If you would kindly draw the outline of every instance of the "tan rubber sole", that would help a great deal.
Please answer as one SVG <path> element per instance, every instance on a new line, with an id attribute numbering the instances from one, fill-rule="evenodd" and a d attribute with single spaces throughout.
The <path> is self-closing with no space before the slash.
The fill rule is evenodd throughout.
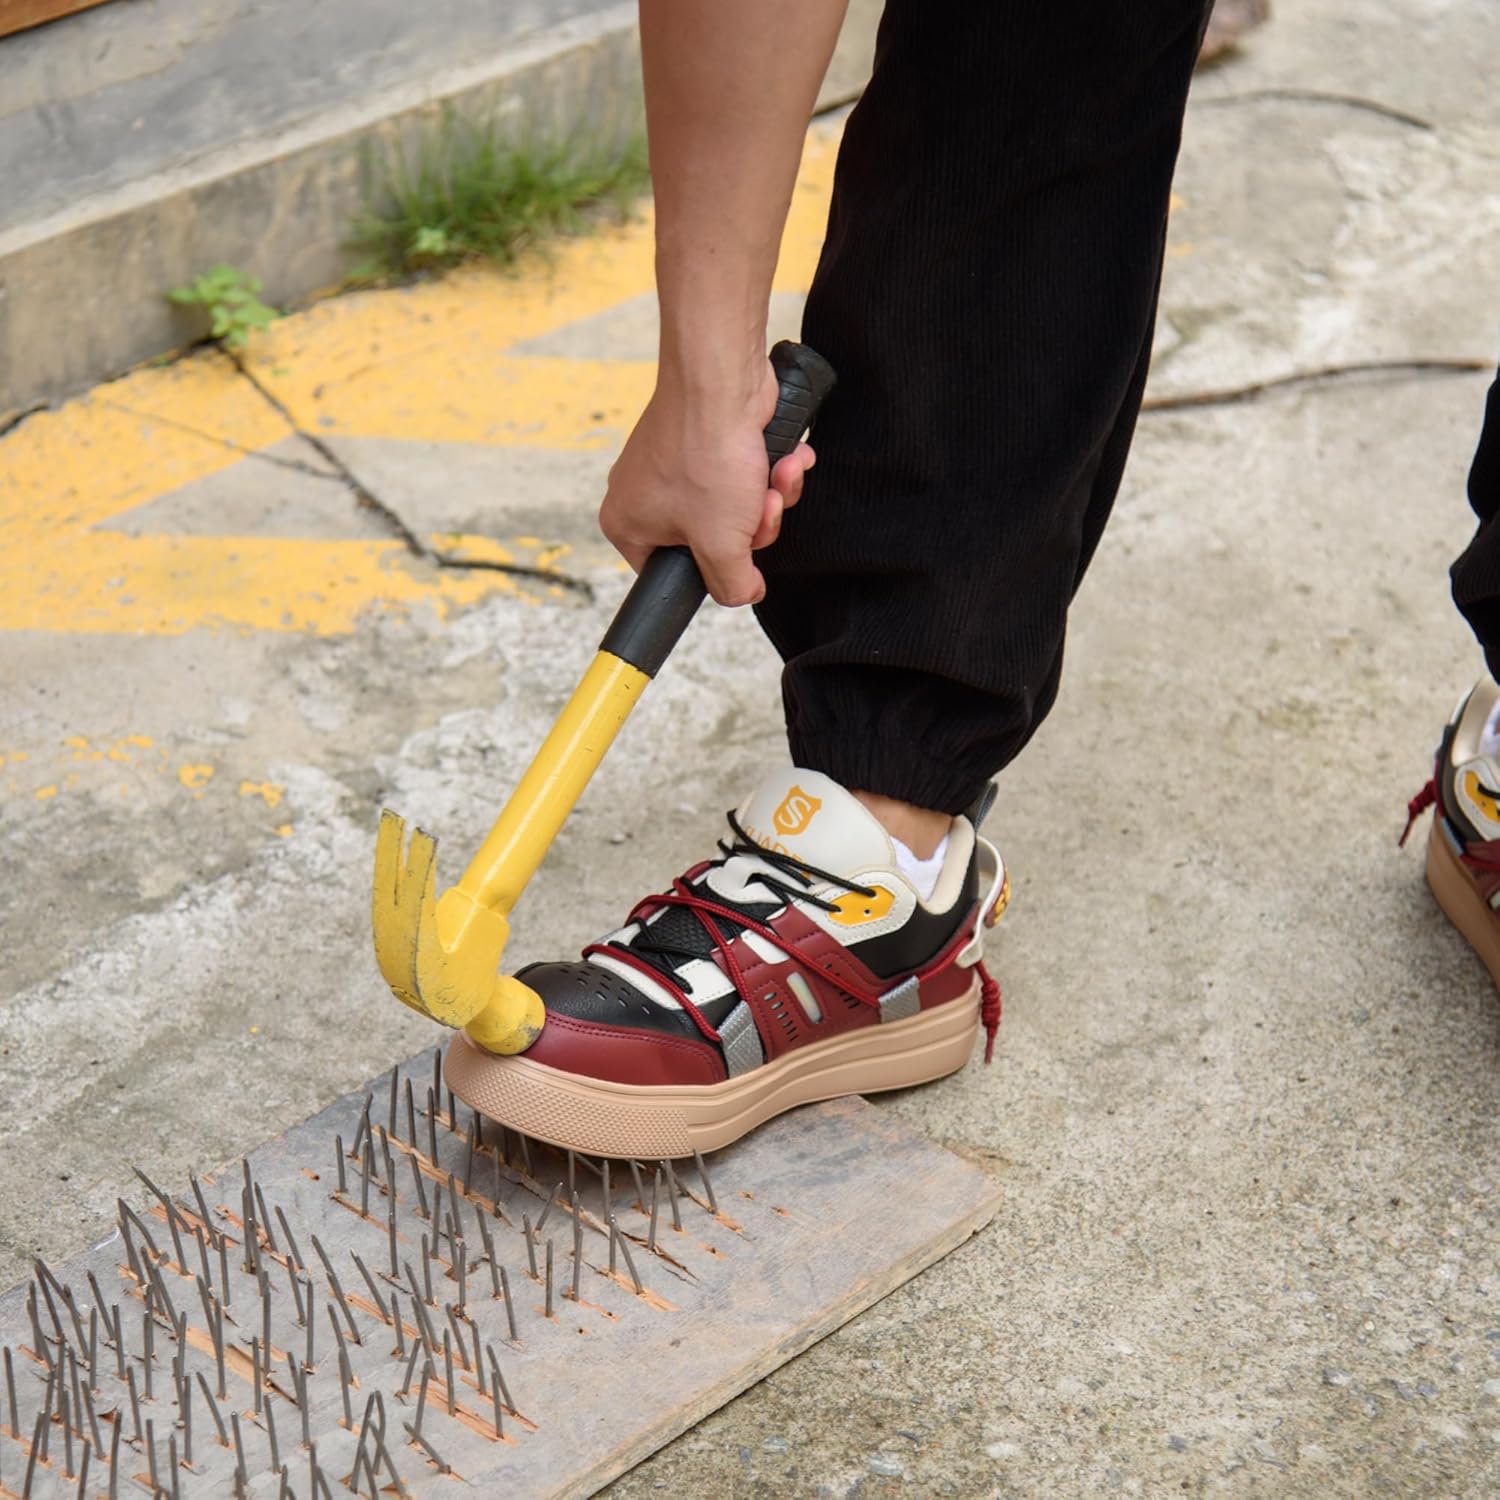
<path id="1" fill-rule="evenodd" d="M 1500 988 L 1500 922 L 1480 893 L 1472 878 L 1456 856 L 1435 818 L 1429 837 L 1425 867 L 1427 881 L 1440 907 L 1484 963 L 1496 985 Z"/>
<path id="2" fill-rule="evenodd" d="M 774 1116 L 799 1105 L 852 1094 L 865 1094 L 926 1083 L 959 1070 L 971 1056 L 978 1032 L 980 986 L 977 974 L 966 996 L 902 1021 L 868 1027 L 797 1050 L 723 1083 L 704 1086 L 629 1086 L 562 1072 L 518 1056 L 497 1056 L 481 1050 L 461 1032 L 448 1047 L 444 1072 L 449 1087 L 470 1106 L 499 1123 L 556 1146 L 602 1156 L 629 1158 L 679 1158 L 723 1147 Z"/>

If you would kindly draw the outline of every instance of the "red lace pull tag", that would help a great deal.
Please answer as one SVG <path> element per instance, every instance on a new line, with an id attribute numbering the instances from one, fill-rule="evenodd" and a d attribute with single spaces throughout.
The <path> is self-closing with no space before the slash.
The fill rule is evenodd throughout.
<path id="1" fill-rule="evenodd" d="M 1000 1021 L 1002 1005 L 1000 987 L 981 960 L 977 967 L 981 982 L 981 1021 L 986 1032 L 985 1063 L 991 1064 Z"/>
<path id="2" fill-rule="evenodd" d="M 1398 848 L 1404 848 L 1415 823 L 1422 813 L 1432 806 L 1436 800 L 1436 785 L 1435 778 L 1428 781 L 1418 794 L 1408 802 L 1408 815 L 1405 827 L 1398 841 Z"/>

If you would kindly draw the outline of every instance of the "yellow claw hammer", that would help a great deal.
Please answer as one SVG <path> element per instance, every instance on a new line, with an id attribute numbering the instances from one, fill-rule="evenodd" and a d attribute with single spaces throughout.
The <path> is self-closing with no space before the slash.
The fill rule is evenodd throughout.
<path id="1" fill-rule="evenodd" d="M 381 971 L 398 1000 L 446 1025 L 465 1028 L 471 1040 L 492 1053 L 517 1054 L 533 1044 L 546 1021 L 542 1000 L 531 988 L 498 970 L 509 930 L 509 914 L 645 686 L 660 668 L 707 593 L 691 552 L 683 546 L 653 551 L 606 632 L 593 661 L 473 860 L 457 884 L 435 898 L 435 839 L 418 829 L 406 846 L 404 820 L 389 810 L 382 811 L 376 846 L 372 906 L 374 946 Z M 770 465 L 794 449 L 835 380 L 829 364 L 806 346 L 781 341 L 770 354 L 780 387 L 776 410 L 764 433 Z"/>

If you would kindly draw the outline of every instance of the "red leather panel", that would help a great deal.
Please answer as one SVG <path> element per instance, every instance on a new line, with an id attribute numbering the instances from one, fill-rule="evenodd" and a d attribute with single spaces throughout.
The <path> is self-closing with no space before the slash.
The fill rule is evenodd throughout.
<path id="1" fill-rule="evenodd" d="M 586 1022 L 550 1012 L 540 1036 L 526 1052 L 527 1059 L 562 1071 L 628 1085 L 701 1085 L 723 1082 L 727 1074 L 719 1051 L 705 1041 L 673 1037 L 656 1032 Z"/>
<path id="2" fill-rule="evenodd" d="M 795 946 L 802 961 L 797 965 L 817 1000 L 823 1020 L 812 1023 L 784 982 L 791 971 L 789 962 L 766 963 L 739 938 L 730 947 L 745 982 L 747 997 L 768 1062 L 789 1051 L 867 1025 L 880 1024 L 876 1006 L 852 1002 L 834 979 L 850 984 L 866 994 L 886 992 L 902 981 L 876 977 L 837 941 L 797 909 L 787 908 L 771 923 L 778 935 Z M 920 985 L 920 1006 L 925 1009 L 952 1002 L 966 993 L 973 983 L 973 968 L 960 968 L 951 961 Z M 948 955 L 956 954 L 973 934 L 973 924 L 968 922 L 949 944 Z"/>
<path id="3" fill-rule="evenodd" d="M 920 1003 L 923 1010 L 955 1001 L 973 985 L 975 970 L 971 967 L 960 967 L 955 963 L 950 963 L 937 973 L 920 984 Z"/>

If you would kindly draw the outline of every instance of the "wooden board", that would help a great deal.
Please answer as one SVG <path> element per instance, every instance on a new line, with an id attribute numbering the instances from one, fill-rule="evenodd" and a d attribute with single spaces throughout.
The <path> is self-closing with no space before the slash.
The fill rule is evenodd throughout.
<path id="1" fill-rule="evenodd" d="M 554 1316 L 546 1317 L 544 1277 L 531 1278 L 522 1215 L 536 1223 L 570 1167 L 564 1155 L 483 1126 L 471 1166 L 469 1111 L 426 1113 L 431 1053 L 401 1066 L 392 1151 L 395 1197 L 387 1192 L 378 1127 L 389 1127 L 390 1074 L 371 1086 L 375 1170 L 362 1216 L 363 1175 L 347 1149 L 357 1136 L 364 1095 L 351 1095 L 250 1155 L 249 1164 L 273 1220 L 282 1209 L 317 1289 L 314 1372 L 306 1384 L 309 1428 L 331 1487 L 351 1472 L 364 1405 L 381 1391 L 387 1449 L 409 1494 L 450 1495 L 456 1478 L 485 1492 L 542 1497 L 587 1496 L 961 1243 L 995 1213 L 999 1190 L 981 1171 L 906 1129 L 892 1114 L 855 1098 L 807 1108 L 775 1121 L 709 1161 L 716 1213 L 691 1162 L 675 1171 L 681 1228 L 674 1228 L 666 1176 L 660 1179 L 656 1249 L 649 1245 L 654 1163 L 643 1167 L 643 1202 L 627 1165 L 611 1163 L 610 1205 L 644 1288 L 638 1294 L 621 1252 L 613 1275 L 600 1165 L 577 1157 L 572 1168 L 579 1199 L 579 1300 L 572 1300 L 574 1225 L 565 1185 L 537 1242 L 539 1274 L 553 1241 Z M 458 1300 L 447 1245 L 433 1266 L 435 1367 L 421 1431 L 455 1473 L 447 1476 L 405 1434 L 418 1393 L 399 1394 L 405 1368 L 392 1318 L 381 1319 L 350 1253 L 357 1252 L 388 1300 L 410 1262 L 421 1291 L 423 1232 L 412 1168 L 420 1171 L 429 1205 L 438 1185 L 461 1198 L 466 1266 L 462 1331 L 495 1350 L 511 1396 L 497 1439 L 490 1398 L 456 1365 L 457 1415 L 447 1412 L 441 1353 L 442 1302 Z M 256 1235 L 272 1292 L 271 1394 L 281 1455 L 299 1497 L 309 1495 L 309 1466 L 288 1352 L 302 1360 L 306 1341 L 289 1286 L 289 1248 L 276 1221 L 277 1249 Z M 21 1439 L 12 1438 L 8 1405 L 0 1418 L 0 1482 L 18 1490 L 46 1379 L 22 1286 L 0 1298 L 0 1339 L 15 1349 Z M 125 1364 L 142 1375 L 143 1305 L 120 1235 L 52 1271 L 73 1293 L 83 1327 L 91 1317 L 90 1269 L 109 1303 L 125 1309 Z M 243 1271 L 242 1182 L 238 1166 L 203 1187 L 215 1228 L 227 1235 L 230 1284 L 226 1343 L 247 1354 L 263 1320 L 254 1278 Z M 198 1285 L 177 1270 L 164 1207 L 143 1217 L 161 1254 L 157 1270 L 186 1332 L 185 1365 L 216 1384 L 217 1364 Z M 252 1362 L 229 1351 L 223 1412 L 239 1411 L 252 1497 L 278 1493 L 263 1416 L 254 1416 Z M 122 1477 L 148 1472 L 113 1349 L 101 1338 L 94 1403 L 106 1449 L 115 1417 L 123 1423 Z M 217 1444 L 206 1403 L 195 1395 L 193 1467 L 178 1472 L 181 1494 L 221 1497 L 233 1494 L 234 1452 Z M 330 1282 L 311 1245 L 314 1233 L 335 1267 L 363 1342 L 349 1345 L 354 1430 L 347 1429 L 332 1333 Z M 175 1349 L 164 1318 L 155 1330 L 157 1463 L 164 1468 L 166 1435 L 181 1418 L 168 1393 Z M 35 1498 L 75 1494 L 77 1480 L 64 1477 L 61 1422 L 52 1422 L 48 1459 L 32 1476 Z M 511 1339 L 504 1300 L 495 1298 L 475 1207 L 510 1279 L 518 1335 Z M 188 1224 L 199 1220 L 191 1194 L 179 1189 L 187 1271 L 202 1271 Z M 410 1355 L 420 1318 L 407 1293 L 400 1342 Z M 408 1078 L 417 1102 L 415 1144 L 403 1101 Z M 389 1214 L 394 1208 L 399 1272 L 391 1278 Z M 106 1492 L 108 1470 L 95 1453 L 90 1485 Z M 38 1298 L 49 1355 L 62 1346 Z M 336 1136 L 345 1143 L 344 1192 L 337 1191 Z M 217 1256 L 210 1254 L 215 1290 L 222 1296 Z"/>
<path id="2" fill-rule="evenodd" d="M 11 34 L 106 2 L 106 0 L 0 0 L 0 36 Z"/>

